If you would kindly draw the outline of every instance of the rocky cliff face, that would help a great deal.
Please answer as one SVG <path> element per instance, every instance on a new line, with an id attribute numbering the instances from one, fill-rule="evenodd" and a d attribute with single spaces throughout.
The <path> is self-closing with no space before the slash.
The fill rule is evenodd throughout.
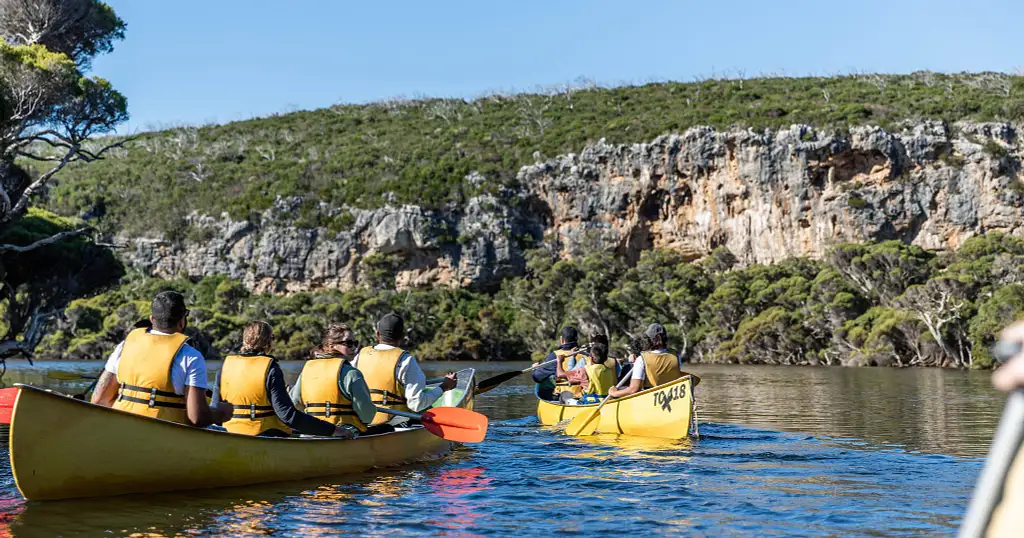
<path id="1" fill-rule="evenodd" d="M 397 285 L 493 286 L 504 277 L 522 272 L 523 237 L 531 236 L 570 256 L 592 248 L 612 249 L 634 261 L 642 250 L 654 247 L 679 250 L 695 260 L 721 245 L 730 249 L 743 263 L 771 263 L 793 256 L 821 256 L 833 243 L 897 238 L 933 250 L 955 249 L 968 237 L 991 230 L 1021 235 L 1024 184 L 1019 183 L 1020 155 L 1015 125 L 924 122 L 889 131 L 869 126 L 828 134 L 803 125 L 780 131 L 731 130 L 723 133 L 703 126 L 641 144 L 615 146 L 600 142 L 574 153 L 522 168 L 518 174 L 519 186 L 498 196 L 483 195 L 441 213 L 410 206 L 367 210 L 349 209 L 357 221 L 351 229 L 336 234 L 325 229 L 300 229 L 286 224 L 300 200 L 280 200 L 256 222 L 237 222 L 225 217 L 190 215 L 189 223 L 202 239 L 175 244 L 158 238 L 133 239 L 125 257 L 130 264 L 156 275 L 229 273 L 257 291 L 289 291 L 325 287 L 347 288 L 361 281 L 360 261 L 370 253 L 397 254 L 400 261 Z M 326 214 L 339 209 L 321 207 Z"/>

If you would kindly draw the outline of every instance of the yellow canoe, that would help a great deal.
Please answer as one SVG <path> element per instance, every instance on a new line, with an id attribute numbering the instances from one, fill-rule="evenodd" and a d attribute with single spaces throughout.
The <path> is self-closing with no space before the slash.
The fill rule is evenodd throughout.
<path id="1" fill-rule="evenodd" d="M 20 385 L 10 428 L 10 462 L 18 489 L 27 500 L 49 500 L 246 485 L 340 475 L 436 458 L 449 452 L 452 444 L 418 427 L 348 440 L 327 438 L 261 438 L 196 428 L 106 408 L 27 385 Z M 434 406 L 472 407 L 475 370 L 469 369 L 458 372 L 458 388 L 447 392 Z"/>
<path id="2" fill-rule="evenodd" d="M 619 399 L 608 402 L 601 411 L 597 433 L 613 433 L 669 439 L 683 439 L 689 437 L 696 427 L 694 412 L 693 381 L 689 376 Z M 572 419 L 578 415 L 593 410 L 599 404 L 569 405 L 548 401 L 538 397 L 537 415 L 542 425 L 548 426 Z"/>

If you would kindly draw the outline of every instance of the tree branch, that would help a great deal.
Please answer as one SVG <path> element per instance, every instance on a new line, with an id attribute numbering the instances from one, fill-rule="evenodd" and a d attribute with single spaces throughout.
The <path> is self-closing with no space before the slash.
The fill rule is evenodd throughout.
<path id="1" fill-rule="evenodd" d="M 91 227 L 84 227 L 79 229 L 70 231 L 65 231 L 24 246 L 9 244 L 0 244 L 0 252 L 11 251 L 21 253 L 27 252 L 62 240 L 66 238 L 82 234 L 91 229 Z"/>

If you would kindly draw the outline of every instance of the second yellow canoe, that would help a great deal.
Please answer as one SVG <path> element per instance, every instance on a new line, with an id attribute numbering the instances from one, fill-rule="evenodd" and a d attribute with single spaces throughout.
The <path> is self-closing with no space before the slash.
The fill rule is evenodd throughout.
<path id="1" fill-rule="evenodd" d="M 689 375 L 678 380 L 619 399 L 608 402 L 601 411 L 600 422 L 597 428 L 597 433 L 612 433 L 671 439 L 683 439 L 689 437 L 696 427 L 694 412 L 693 380 Z M 548 426 L 569 420 L 582 413 L 592 411 L 599 404 L 567 405 L 538 398 L 537 415 L 542 425 Z"/>

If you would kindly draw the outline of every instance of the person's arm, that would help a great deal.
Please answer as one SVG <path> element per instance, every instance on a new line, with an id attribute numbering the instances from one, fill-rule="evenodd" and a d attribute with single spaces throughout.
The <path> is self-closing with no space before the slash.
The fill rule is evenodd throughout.
<path id="1" fill-rule="evenodd" d="M 376 414 L 376 408 L 372 400 L 369 389 L 361 372 L 354 368 L 342 368 L 339 388 L 343 395 L 351 401 L 353 406 L 354 411 L 361 422 L 367 426 L 371 423 Z"/>
<path id="2" fill-rule="evenodd" d="M 631 379 L 629 386 L 620 389 L 618 388 L 613 388 L 609 389 L 609 396 L 617 398 L 634 394 L 640 391 L 643 384 L 643 380 Z"/>
<path id="3" fill-rule="evenodd" d="M 303 407 L 303 403 L 301 399 L 301 374 L 292 388 L 289 394 L 290 398 L 292 402 L 295 407 Z"/>
<path id="4" fill-rule="evenodd" d="M 632 370 L 630 375 L 631 379 L 630 383 L 627 387 L 621 388 L 611 388 L 608 395 L 616 398 L 630 395 L 641 391 L 645 377 L 645 363 L 642 356 L 637 358 L 633 364 Z"/>
<path id="5" fill-rule="evenodd" d="M 223 373 L 223 369 L 218 371 L 215 378 L 215 382 L 214 386 L 212 390 L 211 401 L 211 405 L 216 406 L 221 400 L 220 396 L 221 374 Z"/>
<path id="6" fill-rule="evenodd" d="M 545 365 L 538 368 L 531 373 L 532 378 L 535 383 L 540 383 L 549 377 L 557 374 L 557 368 L 555 363 L 550 363 L 552 364 Z M 549 353 L 547 357 L 541 363 L 556 360 L 554 353 Z"/>
<path id="7" fill-rule="evenodd" d="M 285 424 L 297 432 L 302 434 L 326 437 L 332 436 L 336 430 L 334 425 L 307 414 L 296 408 L 288 394 L 283 372 L 276 361 L 268 371 L 266 383 L 268 395 L 277 417 Z"/>
<path id="8" fill-rule="evenodd" d="M 1010 392 L 1017 388 L 1024 387 L 1024 353 L 1019 353 L 994 371 L 992 378 L 993 385 L 998 389 L 1005 392 Z M 1024 343 L 1024 321 L 1018 321 L 1003 329 L 998 337 L 1002 341 L 1013 343 Z"/>
<path id="9" fill-rule="evenodd" d="M 186 411 L 188 422 L 197 427 L 204 427 L 214 424 L 220 424 L 231 419 L 233 408 L 229 402 L 221 402 L 211 409 L 206 399 L 207 368 L 202 355 L 186 358 L 184 395 L 186 400 Z"/>
<path id="10" fill-rule="evenodd" d="M 111 407 L 115 402 L 119 385 L 116 376 L 112 373 L 104 370 L 98 380 L 91 397 L 91 403 L 107 407 Z"/>
<path id="11" fill-rule="evenodd" d="M 414 357 L 407 352 L 399 364 L 397 375 L 405 390 L 406 404 L 412 412 L 421 412 L 431 406 L 437 399 L 441 397 L 444 391 L 441 386 L 426 389 L 426 380 L 425 375 Z"/>
<path id="12" fill-rule="evenodd" d="M 111 407 L 115 401 L 119 384 L 116 375 L 120 357 L 123 348 L 124 342 L 122 342 L 117 345 L 108 358 L 103 371 L 95 387 L 91 399 L 91 403 L 107 407 Z"/>

